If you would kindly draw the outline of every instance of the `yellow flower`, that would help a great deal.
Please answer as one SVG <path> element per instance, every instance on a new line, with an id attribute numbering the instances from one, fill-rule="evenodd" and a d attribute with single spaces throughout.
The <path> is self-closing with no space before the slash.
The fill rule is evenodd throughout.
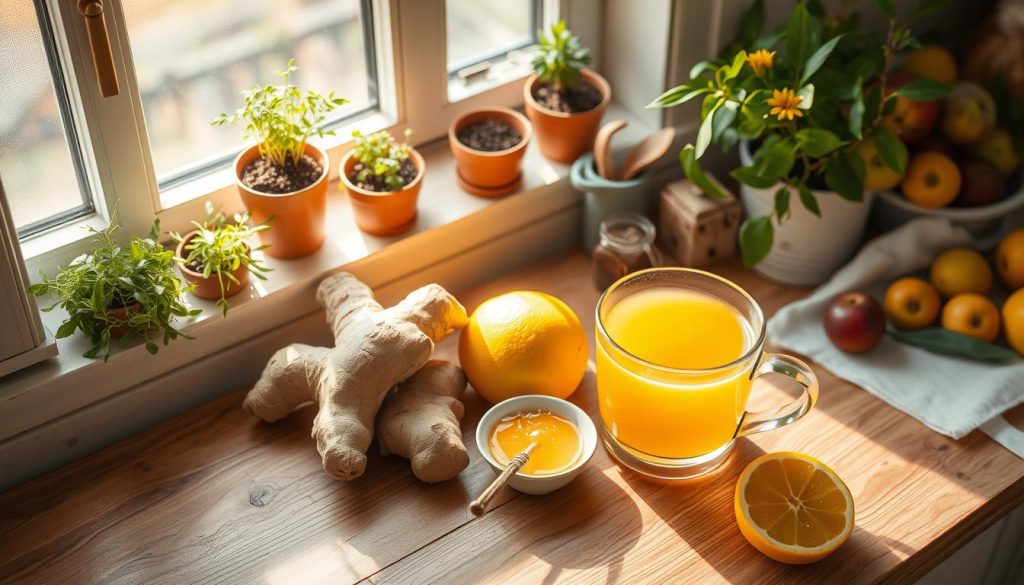
<path id="1" fill-rule="evenodd" d="M 797 108 L 804 98 L 797 96 L 793 90 L 789 88 L 784 88 L 781 90 L 773 90 L 773 94 L 771 98 L 767 99 L 766 103 L 771 106 L 770 115 L 777 115 L 780 121 L 787 118 L 792 121 L 796 117 L 802 117 L 803 113 Z"/>
<path id="2" fill-rule="evenodd" d="M 777 53 L 774 51 L 769 52 L 767 49 L 761 49 L 748 55 L 746 61 L 758 76 L 763 76 L 765 72 L 772 68 L 773 57 Z"/>

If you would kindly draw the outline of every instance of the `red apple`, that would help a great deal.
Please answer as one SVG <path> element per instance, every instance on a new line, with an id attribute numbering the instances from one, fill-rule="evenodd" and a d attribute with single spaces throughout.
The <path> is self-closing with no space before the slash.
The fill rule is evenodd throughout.
<path id="1" fill-rule="evenodd" d="M 987 161 L 979 159 L 970 159 L 963 162 L 960 166 L 962 179 L 960 191 L 953 204 L 965 207 L 973 207 L 989 205 L 1000 201 L 1006 197 L 1007 191 L 1006 182 L 998 167 Z"/>
<path id="2" fill-rule="evenodd" d="M 883 117 L 882 125 L 896 133 L 906 143 L 911 144 L 919 142 L 928 137 L 939 118 L 940 108 L 938 101 L 913 101 L 901 96 L 896 98 L 895 106 L 891 112 Z M 913 80 L 909 75 L 895 74 L 888 78 L 886 86 L 886 94 L 887 98 L 895 90 Z"/>
<path id="3" fill-rule="evenodd" d="M 867 293 L 853 291 L 837 295 L 826 305 L 823 317 L 823 324 L 827 336 L 836 347 L 848 353 L 860 353 L 871 349 L 877 344 L 884 334 L 886 326 L 886 319 L 883 307 Z"/>

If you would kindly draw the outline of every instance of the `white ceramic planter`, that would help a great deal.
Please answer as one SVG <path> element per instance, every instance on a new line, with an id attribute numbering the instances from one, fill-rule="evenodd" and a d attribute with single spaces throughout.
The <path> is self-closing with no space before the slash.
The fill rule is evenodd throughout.
<path id="1" fill-rule="evenodd" d="M 817 199 L 821 214 L 820 218 L 809 212 L 800 202 L 798 193 L 793 189 L 790 198 L 790 217 L 779 225 L 773 221 L 774 242 L 771 252 L 754 270 L 771 280 L 790 285 L 811 286 L 824 282 L 854 254 L 859 247 L 875 196 L 874 192 L 865 192 L 863 203 L 850 202 L 831 191 L 812 190 Z M 778 189 L 778 185 L 768 189 L 757 189 L 741 184 L 741 202 L 748 217 L 770 215 L 774 208 L 774 194 Z M 752 161 L 748 145 L 744 142 L 740 146 L 741 164 L 750 165 Z"/>

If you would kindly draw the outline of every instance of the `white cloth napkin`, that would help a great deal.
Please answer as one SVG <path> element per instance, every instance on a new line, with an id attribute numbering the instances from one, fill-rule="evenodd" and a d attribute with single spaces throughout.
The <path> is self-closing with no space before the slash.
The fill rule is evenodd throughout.
<path id="1" fill-rule="evenodd" d="M 868 291 L 880 301 L 889 282 L 898 277 L 926 268 L 938 254 L 950 247 L 970 244 L 971 238 L 967 232 L 941 218 L 919 218 L 868 243 L 854 259 L 809 296 L 780 309 L 768 323 L 768 338 L 774 344 L 806 355 L 838 376 L 854 383 L 938 432 L 958 440 L 978 427 L 1019 456 L 1024 457 L 1024 434 L 1004 420 L 1001 413 L 1024 401 L 1024 360 L 996 365 L 935 354 L 898 342 L 886 335 L 876 347 L 863 354 L 847 354 L 833 346 L 824 333 L 821 318 L 825 304 L 836 294 L 856 289 Z"/>

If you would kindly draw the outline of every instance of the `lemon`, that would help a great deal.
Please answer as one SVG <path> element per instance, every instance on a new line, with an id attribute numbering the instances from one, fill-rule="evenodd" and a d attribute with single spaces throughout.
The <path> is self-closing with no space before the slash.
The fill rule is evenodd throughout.
<path id="1" fill-rule="evenodd" d="M 562 300 L 547 294 L 530 291 L 515 291 L 492 298 L 481 304 L 471 315 L 468 324 L 461 334 L 459 344 L 459 359 L 468 379 L 479 394 L 489 402 L 496 403 L 514 396 L 538 393 L 565 399 L 573 393 L 585 374 L 588 356 L 587 340 L 579 318 Z"/>
<path id="2" fill-rule="evenodd" d="M 1010 290 L 1016 290 L 1024 287 L 1024 228 L 1019 228 L 1010 233 L 1002 240 L 997 249 L 995 259 L 996 269 L 1004 283 Z"/>
<path id="3" fill-rule="evenodd" d="M 805 564 L 820 560 L 835 551 L 850 537 L 854 524 L 854 501 L 847 486 L 835 472 L 823 463 L 808 455 L 790 452 L 764 454 L 753 461 L 743 470 L 737 483 L 734 502 L 735 513 L 741 534 L 757 549 L 771 559 L 790 564 Z"/>
<path id="4" fill-rule="evenodd" d="M 1010 346 L 1024 357 L 1024 287 L 1013 293 L 1005 302 L 1002 308 L 1002 320 L 1007 340 Z"/>
<path id="5" fill-rule="evenodd" d="M 992 286 L 992 271 L 984 257 L 976 251 L 966 248 L 954 248 L 944 252 L 933 263 L 930 270 L 930 279 L 932 283 L 943 297 L 947 298 L 964 293 L 972 293 L 982 295 L 987 295 Z"/>

